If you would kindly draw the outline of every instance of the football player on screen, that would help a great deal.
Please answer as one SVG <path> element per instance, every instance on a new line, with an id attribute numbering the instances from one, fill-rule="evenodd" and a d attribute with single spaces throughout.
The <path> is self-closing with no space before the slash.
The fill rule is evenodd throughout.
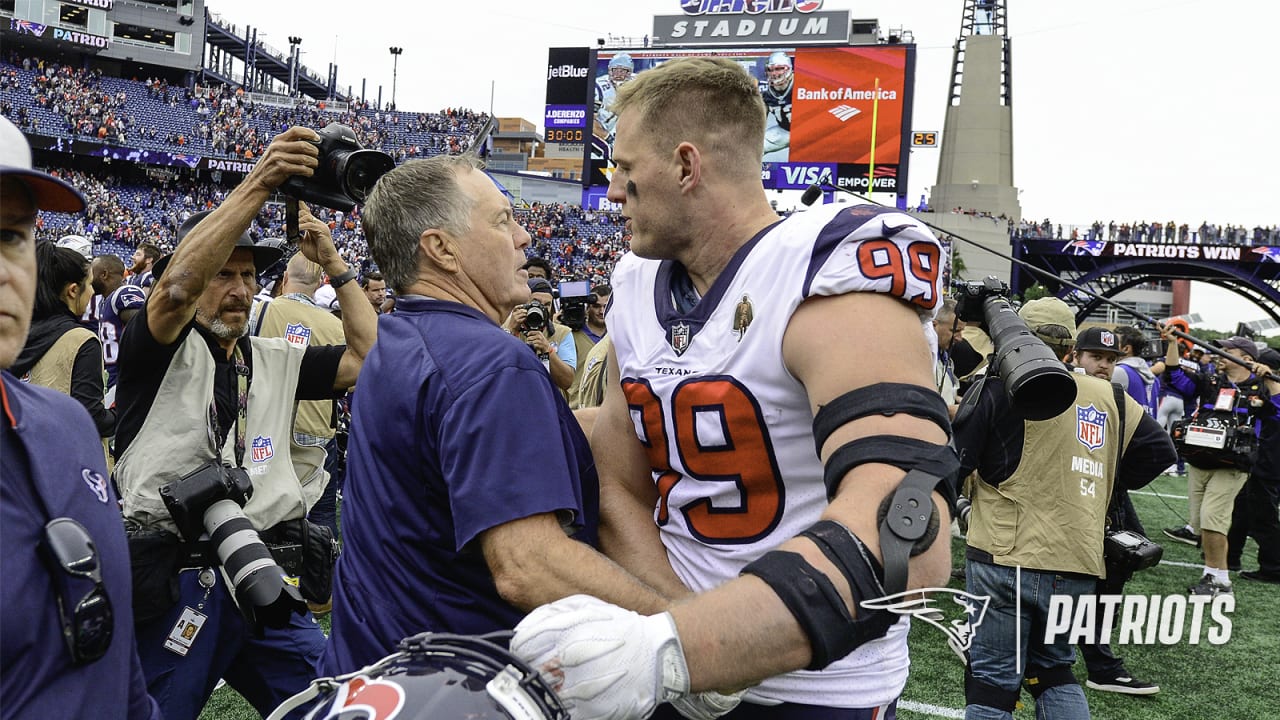
<path id="1" fill-rule="evenodd" d="M 759 84 L 766 108 L 766 124 L 763 162 L 786 162 L 789 158 L 792 100 L 794 77 L 792 59 L 783 51 L 775 51 L 768 58 L 765 69 L 766 79 Z"/>
<path id="2" fill-rule="evenodd" d="M 609 60 L 607 74 L 597 77 L 595 88 L 595 110 L 596 120 L 608 143 L 612 146 L 617 118 L 617 116 L 608 109 L 616 95 L 617 88 L 634 78 L 634 62 L 628 53 L 620 53 Z"/>

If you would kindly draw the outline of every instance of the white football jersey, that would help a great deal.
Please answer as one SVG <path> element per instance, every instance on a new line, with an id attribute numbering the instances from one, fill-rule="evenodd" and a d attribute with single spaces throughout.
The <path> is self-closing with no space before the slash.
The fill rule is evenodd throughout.
<path id="1" fill-rule="evenodd" d="M 690 313 L 679 314 L 672 300 L 672 279 L 680 270 L 675 262 L 647 260 L 628 254 L 615 267 L 608 332 L 615 342 L 622 381 L 637 435 L 645 446 L 660 498 L 654 514 L 675 573 L 691 588 L 701 593 L 736 577 L 746 564 L 816 523 L 828 502 L 812 431 L 813 418 L 804 388 L 783 364 L 782 339 L 792 314 L 805 298 L 861 291 L 889 293 L 917 304 L 930 353 L 936 353 L 936 340 L 931 323 L 939 301 L 943 257 L 940 243 L 925 226 L 904 213 L 871 205 L 839 205 L 797 214 L 762 231 L 737 253 Z M 865 645 L 821 672 L 800 671 L 769 679 L 750 692 L 759 701 L 869 708 L 898 698 L 905 683 L 908 666 L 905 621 L 896 624 L 885 638 Z M 869 350 L 876 348 L 875 338 L 866 338 Z"/>

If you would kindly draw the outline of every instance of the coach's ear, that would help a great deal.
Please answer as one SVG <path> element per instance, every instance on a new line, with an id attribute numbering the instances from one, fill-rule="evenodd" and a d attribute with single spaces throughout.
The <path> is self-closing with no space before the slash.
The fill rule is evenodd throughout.
<path id="1" fill-rule="evenodd" d="M 425 231 L 420 235 L 419 248 L 423 263 L 427 265 L 427 271 L 433 270 L 445 273 L 454 274 L 461 272 L 461 262 L 458 252 L 457 239 L 445 230 L 437 228 L 433 228 Z"/>

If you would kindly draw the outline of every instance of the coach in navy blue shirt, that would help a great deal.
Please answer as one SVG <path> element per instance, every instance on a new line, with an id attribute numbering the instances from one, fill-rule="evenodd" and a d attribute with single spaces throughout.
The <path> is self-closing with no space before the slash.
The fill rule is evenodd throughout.
<path id="1" fill-rule="evenodd" d="M 2 717 L 43 718 L 82 716 L 111 720 L 159 718 L 159 712 L 147 691 L 135 648 L 128 550 L 115 494 L 108 481 L 99 435 L 84 407 L 64 394 L 19 382 L 8 372 L 25 340 L 31 320 L 36 283 L 35 224 L 38 209 L 66 212 L 82 212 L 85 201 L 68 185 L 32 168 L 29 146 L 19 130 L 6 119 L 0 118 L 0 497 L 0 699 Z"/>
<path id="2" fill-rule="evenodd" d="M 364 228 L 374 258 L 397 297 L 396 313 L 380 318 L 379 339 L 363 366 L 354 403 L 342 521 L 344 549 L 337 566 L 331 636 L 321 666 L 326 675 L 352 671 L 391 653 L 402 638 L 424 631 L 476 634 L 512 628 L 526 612 L 546 602 L 583 592 L 650 614 L 666 608 L 667 600 L 594 551 L 599 489 L 586 438 L 533 350 L 498 326 L 514 306 L 529 300 L 524 250 L 531 238 L 515 219 L 508 200 L 471 156 L 439 156 L 404 164 L 379 180 L 363 211 Z"/>

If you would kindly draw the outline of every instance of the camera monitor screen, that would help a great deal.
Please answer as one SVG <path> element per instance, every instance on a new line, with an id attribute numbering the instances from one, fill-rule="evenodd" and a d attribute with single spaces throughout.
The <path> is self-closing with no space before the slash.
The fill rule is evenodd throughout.
<path id="1" fill-rule="evenodd" d="M 570 281 L 559 283 L 558 291 L 560 299 L 573 298 L 584 298 L 590 295 L 590 283 L 587 281 Z"/>

